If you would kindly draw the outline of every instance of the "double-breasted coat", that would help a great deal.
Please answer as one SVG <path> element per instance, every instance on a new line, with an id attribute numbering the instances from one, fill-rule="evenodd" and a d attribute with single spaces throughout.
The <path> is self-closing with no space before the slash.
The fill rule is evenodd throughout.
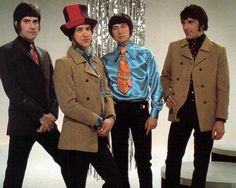
<path id="1" fill-rule="evenodd" d="M 62 129 L 58 148 L 66 150 L 75 150 L 89 152 L 98 152 L 98 136 L 94 126 L 101 113 L 106 117 L 110 115 L 115 115 L 113 99 L 109 89 L 108 89 L 106 76 L 102 62 L 97 58 L 93 56 L 93 61 L 95 64 L 99 75 L 93 69 L 86 61 L 82 55 L 72 47 L 70 47 L 66 56 L 57 60 L 55 64 L 55 68 L 54 81 L 56 94 L 58 99 L 59 105 L 64 115 Z M 106 96 L 102 96 L 99 82 L 100 78 L 102 81 L 102 87 Z"/>
<path id="2" fill-rule="evenodd" d="M 193 58 L 189 49 L 187 40 L 185 39 L 170 43 L 162 72 L 161 79 L 163 87 L 163 96 L 165 100 L 170 94 L 177 104 L 174 108 L 169 110 L 168 120 L 172 122 L 178 122 L 179 120 L 177 116 L 178 111 L 185 102 L 187 98 L 189 90 L 191 76 L 192 74 L 193 86 L 194 88 L 196 105 L 200 128 L 201 131 L 205 131 L 212 130 L 213 124 L 217 118 L 219 118 L 227 120 L 228 116 L 229 94 L 229 72 L 225 48 L 213 42 L 207 37 L 200 48 L 195 60 Z"/>
<path id="3" fill-rule="evenodd" d="M 9 99 L 9 109 L 8 111 L 9 117 L 7 133 L 12 136 L 31 136 L 36 134 L 36 131 L 40 125 L 39 118 L 48 113 L 53 113 L 56 118 L 58 115 L 58 105 L 53 84 L 53 68 L 49 54 L 44 50 L 36 46 L 40 63 L 39 66 L 31 57 L 29 52 L 24 45 L 24 41 L 19 35 L 15 40 L 1 47 L 0 48 L 0 75 L 3 87 Z"/>

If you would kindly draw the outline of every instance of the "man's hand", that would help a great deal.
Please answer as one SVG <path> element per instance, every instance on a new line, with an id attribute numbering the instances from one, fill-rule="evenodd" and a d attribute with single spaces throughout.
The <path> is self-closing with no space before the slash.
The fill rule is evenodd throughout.
<path id="1" fill-rule="evenodd" d="M 224 123 L 223 121 L 216 121 L 213 126 L 212 133 L 212 139 L 216 140 L 220 140 L 223 136 L 225 132 L 225 128 Z"/>
<path id="2" fill-rule="evenodd" d="M 102 125 L 101 129 L 97 130 L 98 135 L 102 137 L 105 137 L 109 135 L 109 133 L 111 130 L 114 124 L 115 120 L 112 118 L 108 118 L 104 120 Z"/>
<path id="3" fill-rule="evenodd" d="M 145 124 L 146 134 L 147 136 L 151 130 L 156 128 L 157 124 L 157 119 L 153 118 L 154 117 L 149 117 L 146 122 Z"/>
<path id="4" fill-rule="evenodd" d="M 166 106 L 170 109 L 171 109 L 175 106 L 177 105 L 173 98 L 171 97 L 173 96 L 168 96 L 166 100 Z"/>
<path id="5" fill-rule="evenodd" d="M 47 131 L 47 127 L 46 129 L 42 124 L 37 130 L 38 133 L 43 133 Z"/>
<path id="6" fill-rule="evenodd" d="M 40 121 L 39 119 L 41 125 L 39 129 L 37 129 L 37 132 L 41 133 L 46 131 L 50 131 L 49 132 L 54 128 L 56 119 L 54 115 L 50 113 L 48 114 L 44 114 L 40 119 Z"/>

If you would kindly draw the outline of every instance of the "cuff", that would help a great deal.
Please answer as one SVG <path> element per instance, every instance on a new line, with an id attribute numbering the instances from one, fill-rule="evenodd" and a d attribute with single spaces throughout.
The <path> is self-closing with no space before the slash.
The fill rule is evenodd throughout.
<path id="1" fill-rule="evenodd" d="M 216 121 L 221 121 L 225 123 L 227 121 L 225 119 L 221 118 L 216 118 Z"/>
<path id="2" fill-rule="evenodd" d="M 111 114 L 112 115 L 108 115 L 105 119 L 111 118 L 115 120 L 113 121 L 116 121 L 116 119 L 115 115 Z"/>

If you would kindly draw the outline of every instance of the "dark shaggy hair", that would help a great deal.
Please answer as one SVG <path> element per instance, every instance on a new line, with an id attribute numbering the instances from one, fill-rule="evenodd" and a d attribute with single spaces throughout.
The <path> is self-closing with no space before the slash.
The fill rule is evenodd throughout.
<path id="1" fill-rule="evenodd" d="M 198 20 L 198 21 L 201 28 L 203 25 L 203 30 L 207 31 L 208 27 L 208 17 L 206 13 L 203 8 L 197 5 L 193 4 L 190 5 L 185 7 L 183 11 L 180 14 L 181 21 L 187 19 L 187 18 L 191 18 L 197 20 Z"/>
<path id="2" fill-rule="evenodd" d="M 113 25 L 123 23 L 127 23 L 128 26 L 130 31 L 130 36 L 132 35 L 133 31 L 133 24 L 131 18 L 127 15 L 123 13 L 118 14 L 114 15 L 110 18 L 108 25 L 109 32 L 112 37 L 113 37 L 112 30 Z"/>
<path id="3" fill-rule="evenodd" d="M 14 12 L 13 15 L 13 22 L 16 33 L 19 34 L 20 28 L 20 23 L 23 18 L 27 16 L 36 17 L 38 18 L 39 24 L 40 25 L 41 16 L 39 8 L 36 4 L 34 4 L 27 2 L 22 2 L 16 7 Z"/>

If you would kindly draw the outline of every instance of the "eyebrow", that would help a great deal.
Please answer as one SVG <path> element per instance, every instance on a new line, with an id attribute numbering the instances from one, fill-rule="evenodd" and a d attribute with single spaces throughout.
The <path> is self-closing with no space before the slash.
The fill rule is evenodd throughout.
<path id="1" fill-rule="evenodd" d="M 28 18 L 24 18 L 21 20 L 27 21 L 31 21 L 31 19 L 34 23 L 34 21 L 38 21 L 38 18 L 32 19 Z"/>

